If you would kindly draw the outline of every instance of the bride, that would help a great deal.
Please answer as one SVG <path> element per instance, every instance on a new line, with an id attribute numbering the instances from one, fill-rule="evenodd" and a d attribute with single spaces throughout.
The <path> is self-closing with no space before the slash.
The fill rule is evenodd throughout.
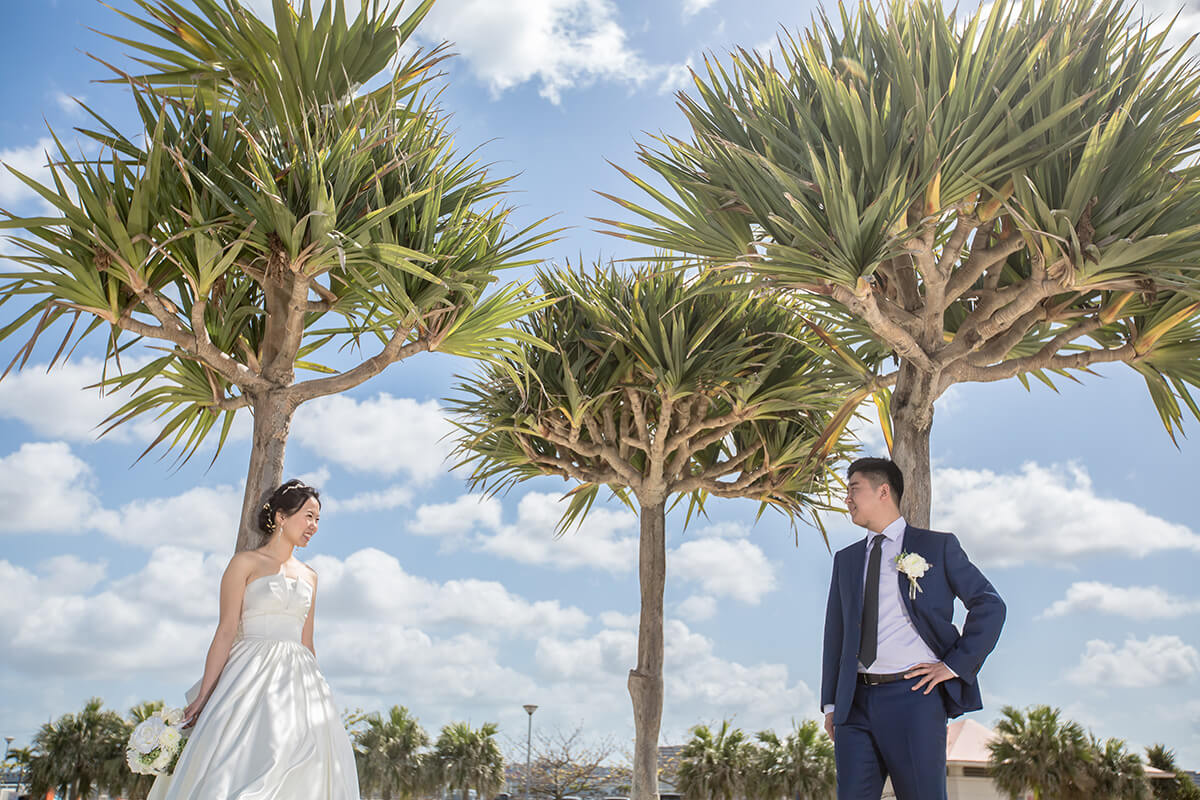
<path id="1" fill-rule="evenodd" d="M 349 738 L 333 703 L 331 692 L 317 665 L 313 643 L 313 605 L 317 584 L 317 573 L 294 557 L 294 548 L 305 547 L 317 531 L 321 509 L 318 491 L 294 479 L 277 488 L 260 510 L 258 524 L 267 539 L 260 548 L 235 554 L 221 580 L 219 622 L 208 653 L 198 693 L 184 711 L 184 726 L 195 725 L 172 775 L 158 778 L 147 800 L 360 800 L 355 763 Z"/>

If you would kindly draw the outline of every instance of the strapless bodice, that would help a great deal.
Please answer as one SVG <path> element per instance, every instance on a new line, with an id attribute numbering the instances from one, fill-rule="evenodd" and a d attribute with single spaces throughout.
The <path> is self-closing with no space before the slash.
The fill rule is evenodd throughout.
<path id="1" fill-rule="evenodd" d="M 302 629 L 312 604 L 313 589 L 307 581 L 278 574 L 256 578 L 247 585 L 244 595 L 239 638 L 250 639 L 264 639 L 300 642 Z"/>

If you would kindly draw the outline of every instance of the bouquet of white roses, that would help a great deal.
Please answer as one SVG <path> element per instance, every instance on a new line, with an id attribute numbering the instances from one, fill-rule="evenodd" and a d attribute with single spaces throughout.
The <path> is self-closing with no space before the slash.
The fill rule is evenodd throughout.
<path id="1" fill-rule="evenodd" d="M 183 715 L 181 709 L 164 709 L 154 713 L 134 728 L 127 745 L 126 757 L 130 770 L 137 774 L 170 775 L 183 747 L 185 737 L 180 727 Z"/>

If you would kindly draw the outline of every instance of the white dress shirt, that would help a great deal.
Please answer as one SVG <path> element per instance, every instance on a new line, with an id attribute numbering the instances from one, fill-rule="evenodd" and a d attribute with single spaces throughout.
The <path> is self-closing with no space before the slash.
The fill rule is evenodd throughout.
<path id="1" fill-rule="evenodd" d="M 939 660 L 921 637 L 909 617 L 902 597 L 896 559 L 903 551 L 903 540 L 907 522 L 900 516 L 880 532 L 885 537 L 881 543 L 881 556 L 879 580 L 879 606 L 876 660 L 870 665 L 858 664 L 858 671 L 885 674 L 902 672 L 921 663 L 935 662 Z M 864 593 L 866 574 L 869 567 L 871 543 L 878 532 L 870 531 L 863 544 L 867 555 L 864 564 Z M 826 705 L 822 711 L 829 713 L 834 710 L 834 705 Z"/>
<path id="2" fill-rule="evenodd" d="M 921 637 L 909 617 L 902 597 L 896 560 L 902 552 L 906 523 L 903 517 L 899 517 L 882 531 L 881 558 L 879 580 L 879 609 L 877 635 L 877 653 L 875 661 L 869 665 L 859 664 L 858 671 L 885 674 L 902 672 L 918 664 L 938 661 L 937 657 Z M 867 563 L 864 567 L 864 592 L 866 573 L 868 568 L 871 543 L 876 534 L 872 531 L 866 538 Z"/>

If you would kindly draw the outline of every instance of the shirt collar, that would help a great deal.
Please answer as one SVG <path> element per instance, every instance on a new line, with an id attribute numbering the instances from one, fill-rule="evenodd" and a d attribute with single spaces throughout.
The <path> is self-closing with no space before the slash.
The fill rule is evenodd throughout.
<path id="1" fill-rule="evenodd" d="M 898 540 L 905 531 L 907 524 L 902 515 L 879 532 L 869 531 L 867 537 L 868 546 L 873 538 L 877 533 L 881 533 L 890 541 L 894 542 Z"/>

